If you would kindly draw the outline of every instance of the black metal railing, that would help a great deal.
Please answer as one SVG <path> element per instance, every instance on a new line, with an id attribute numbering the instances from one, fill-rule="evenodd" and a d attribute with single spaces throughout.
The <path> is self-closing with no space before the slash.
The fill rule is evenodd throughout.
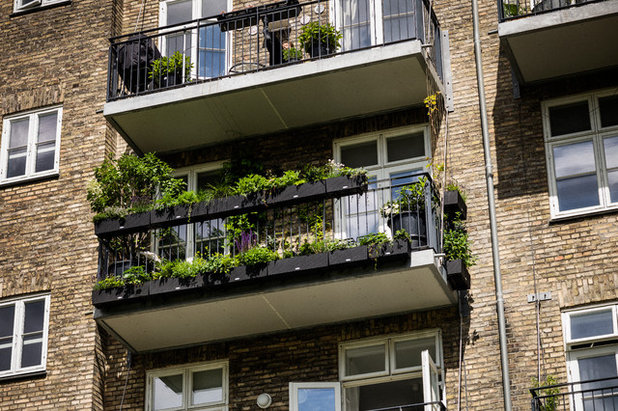
<path id="1" fill-rule="evenodd" d="M 320 59 L 339 54 L 411 39 L 421 39 L 423 44 L 432 44 L 425 51 L 440 75 L 442 71 L 440 26 L 434 13 L 429 13 L 428 0 L 411 0 L 375 2 L 355 2 L 353 8 L 349 2 L 343 1 L 331 4 L 328 0 L 317 0 L 300 3 L 296 0 L 288 0 L 268 4 L 112 38 L 109 54 L 107 101 L 235 75 L 285 66 L 312 59 Z M 301 43 L 303 31 L 312 26 L 325 41 Z M 327 35 L 329 23 L 343 35 L 340 39 Z"/>
<path id="2" fill-rule="evenodd" d="M 435 402 L 430 402 L 411 404 L 395 406 L 384 408 L 372 409 L 368 411 L 447 411 L 446 406 L 440 401 L 433 401 Z"/>
<path id="3" fill-rule="evenodd" d="M 150 226 L 143 230 L 126 234 L 119 232 L 100 238 L 99 269 L 98 280 L 111 276 L 120 276 L 131 267 L 142 266 L 147 273 L 153 273 L 162 261 L 186 260 L 198 255 L 205 259 L 216 253 L 226 255 L 235 256 L 254 247 L 269 248 L 283 258 L 320 252 L 335 244 L 351 247 L 370 242 L 375 234 L 383 233 L 382 239 L 395 237 L 409 242 L 411 249 L 433 248 L 438 254 L 442 250 L 440 235 L 440 207 L 439 198 L 429 176 L 424 172 L 386 181 L 370 181 L 368 189 L 361 194 L 322 198 L 313 201 L 284 206 L 270 205 L 257 211 L 244 214 L 224 215 L 218 214 L 215 218 L 204 215 L 190 218 L 189 223 L 181 224 L 168 223 Z M 419 197 L 406 188 L 420 177 L 427 179 L 425 185 L 414 185 L 420 192 Z M 409 201 L 396 201 L 404 195 L 409 196 Z"/>
<path id="4" fill-rule="evenodd" d="M 607 0 L 498 0 L 498 7 L 499 19 L 501 22 L 507 20 L 520 17 L 539 14 L 552 11 L 576 6 L 580 6 L 589 3 L 605 1 Z"/>
<path id="5" fill-rule="evenodd" d="M 561 410 L 578 411 L 618 411 L 618 377 L 606 378 L 559 384 L 530 389 L 532 396 L 532 411 L 557 411 Z"/>

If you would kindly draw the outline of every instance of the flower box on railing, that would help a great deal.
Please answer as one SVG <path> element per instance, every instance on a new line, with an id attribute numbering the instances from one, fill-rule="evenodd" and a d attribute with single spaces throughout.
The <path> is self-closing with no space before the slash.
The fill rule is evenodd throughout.
<path id="1" fill-rule="evenodd" d="M 460 213 L 460 219 L 465 220 L 467 216 L 467 207 L 465 202 L 458 190 L 450 190 L 445 192 L 444 199 L 444 212 L 454 218 L 455 213 Z"/>
<path id="2" fill-rule="evenodd" d="M 466 290 L 470 288 L 470 276 L 468 272 L 467 268 L 461 259 L 456 259 L 458 260 L 447 261 L 446 267 L 447 273 L 447 280 L 453 290 Z"/>
<path id="3" fill-rule="evenodd" d="M 270 262 L 268 266 L 268 275 L 271 276 L 285 274 L 297 273 L 320 270 L 328 267 L 328 253 L 318 253 L 320 254 L 315 254 L 282 259 Z"/>
<path id="4" fill-rule="evenodd" d="M 402 258 L 409 256 L 410 250 L 410 241 L 398 239 L 393 241 L 392 243 L 384 244 L 385 245 L 368 246 L 368 254 L 369 258 L 389 259 L 393 259 Z"/>
<path id="5" fill-rule="evenodd" d="M 368 260 L 368 250 L 367 246 L 358 246 L 356 247 L 339 250 L 335 250 L 328 253 L 328 262 L 329 266 L 335 266 L 343 264 L 356 263 L 366 261 Z"/>
<path id="6" fill-rule="evenodd" d="M 92 295 L 93 304 L 96 306 L 110 303 L 121 300 L 126 301 L 145 297 L 150 294 L 150 281 L 140 285 L 128 285 L 124 287 L 100 290 L 93 290 Z"/>
<path id="7" fill-rule="evenodd" d="M 204 277 L 200 275 L 192 278 L 164 278 L 148 281 L 149 287 L 149 295 L 155 295 L 164 294 L 177 291 L 190 290 L 204 287 Z"/>
<path id="8" fill-rule="evenodd" d="M 133 214 L 129 214 L 123 218 L 110 218 L 104 219 L 95 223 L 95 234 L 99 236 L 115 233 L 129 233 L 139 231 L 144 227 L 148 227 L 151 223 L 151 211 Z"/>

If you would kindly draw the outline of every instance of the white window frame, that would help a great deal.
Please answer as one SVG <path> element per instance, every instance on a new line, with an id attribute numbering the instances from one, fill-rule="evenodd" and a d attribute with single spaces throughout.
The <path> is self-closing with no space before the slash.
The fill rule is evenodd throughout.
<path id="1" fill-rule="evenodd" d="M 68 2 L 70 0 L 34 0 L 24 5 L 24 0 L 14 0 L 14 12 L 19 12 L 23 11 L 42 7 L 53 4 L 58 3 Z"/>
<path id="2" fill-rule="evenodd" d="M 609 210 L 618 209 L 618 202 L 611 203 L 603 140 L 607 137 L 618 137 L 618 126 L 601 127 L 599 98 L 616 95 L 615 91 L 606 90 L 598 92 L 581 94 L 564 98 L 550 100 L 542 102 L 542 112 L 549 191 L 551 220 L 555 220 L 602 212 Z M 598 191 L 599 205 L 570 210 L 560 211 L 559 206 L 553 154 L 553 147 L 567 145 L 585 141 L 592 141 L 594 153 Z M 549 108 L 585 101 L 589 104 L 591 130 L 556 136 L 551 135 Z"/>
<path id="3" fill-rule="evenodd" d="M 562 313 L 562 320 L 563 324 L 565 349 L 569 349 L 571 345 L 584 344 L 587 342 L 608 340 L 609 339 L 618 339 L 618 305 L 603 305 L 590 308 L 566 311 Z M 607 311 L 609 310 L 612 314 L 612 319 L 613 333 L 609 334 L 583 338 L 576 339 L 572 339 L 570 326 L 571 322 L 571 317 L 596 312 Z"/>
<path id="4" fill-rule="evenodd" d="M 46 367 L 48 340 L 49 319 L 50 305 L 50 294 L 39 294 L 26 297 L 13 298 L 0 301 L 0 307 L 14 305 L 14 313 L 13 332 L 11 356 L 11 369 L 0 372 L 0 379 L 25 374 L 30 374 L 45 371 Z M 42 299 L 45 303 L 44 314 L 44 318 L 41 354 L 41 364 L 28 367 L 21 367 L 20 363 L 21 361 L 25 309 L 25 303 L 38 301 Z"/>
<path id="5" fill-rule="evenodd" d="M 191 78 L 198 78 L 199 68 L 197 67 L 199 48 L 197 26 L 191 33 L 191 50 L 189 54 L 193 67 L 191 70 Z M 159 26 L 163 27 L 167 26 L 167 5 L 188 0 L 164 0 L 159 2 Z M 232 43 L 230 33 L 223 34 L 226 38 L 226 47 L 225 66 L 223 71 L 226 75 L 231 66 L 232 52 L 231 47 Z M 192 3 L 192 21 L 201 18 L 195 16 L 202 16 L 202 0 L 190 0 Z M 161 54 L 165 53 L 167 36 L 162 35 L 161 40 Z M 191 28 L 192 24 L 174 26 L 173 30 L 185 28 Z M 233 0 L 227 0 L 227 12 L 233 9 Z M 165 34 L 165 30 L 161 30 L 161 34 Z M 199 77 L 203 79 L 208 77 Z"/>
<path id="6" fill-rule="evenodd" d="M 3 126 L 2 137 L 0 147 L 0 185 L 11 184 L 17 182 L 26 181 L 59 174 L 61 129 L 62 123 L 62 106 L 56 106 L 43 109 L 33 110 L 15 115 L 5 117 L 3 121 Z M 54 150 L 54 166 L 52 169 L 39 172 L 35 172 L 36 152 L 37 137 L 39 121 L 39 116 L 57 112 L 56 136 Z M 8 168 L 8 159 L 9 141 L 11 132 L 12 122 L 28 118 L 29 122 L 28 139 L 27 143 L 25 175 L 23 175 L 7 178 Z"/>
<path id="7" fill-rule="evenodd" d="M 330 388 L 334 389 L 335 395 L 335 411 L 341 411 L 341 387 L 339 382 L 289 382 L 289 407 L 290 411 L 298 411 L 298 389 L 315 389 Z"/>
<path id="8" fill-rule="evenodd" d="M 145 407 L 146 411 L 152 411 L 154 398 L 154 378 L 179 374 L 183 374 L 183 407 L 171 408 L 168 410 L 198 410 L 221 411 L 227 411 L 229 402 L 229 370 L 228 361 L 216 361 L 207 363 L 193 364 L 187 364 L 180 366 L 150 370 L 146 372 L 146 390 Z M 222 382 L 223 400 L 219 403 L 204 405 L 190 405 L 190 400 L 192 389 L 192 373 L 201 371 L 212 370 L 215 369 L 222 369 Z"/>

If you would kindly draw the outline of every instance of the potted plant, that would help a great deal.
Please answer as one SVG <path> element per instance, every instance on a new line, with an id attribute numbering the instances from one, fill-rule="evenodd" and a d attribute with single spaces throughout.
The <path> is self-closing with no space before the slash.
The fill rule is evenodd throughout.
<path id="1" fill-rule="evenodd" d="M 421 177 L 417 182 L 401 187 L 397 194 L 397 199 L 386 202 L 380 209 L 380 213 L 386 220 L 393 233 L 396 233 L 402 230 L 406 231 L 410 236 L 411 247 L 416 247 L 426 245 L 426 194 L 431 188 L 427 178 Z"/>
<path id="2" fill-rule="evenodd" d="M 446 266 L 447 270 L 447 279 L 452 288 L 456 290 L 470 289 L 470 277 L 467 268 L 475 264 L 475 258 L 472 254 L 466 228 L 460 217 L 458 212 L 452 221 L 449 222 L 444 234 L 444 239 L 443 250 L 446 256 L 447 262 Z"/>
<path id="3" fill-rule="evenodd" d="M 174 54 L 168 57 L 162 57 L 153 61 L 151 69 L 148 74 L 148 78 L 152 80 L 155 88 L 168 87 L 183 84 L 191 81 L 190 76 L 193 65 L 189 56 L 186 56 L 178 51 L 177 50 Z"/>
<path id="4" fill-rule="evenodd" d="M 329 55 L 334 53 L 341 47 L 340 42 L 342 36 L 341 32 L 335 29 L 335 27 L 328 23 L 322 24 L 316 21 L 317 22 L 311 22 L 302 27 L 301 32 L 298 39 L 303 48 L 312 58 Z"/>

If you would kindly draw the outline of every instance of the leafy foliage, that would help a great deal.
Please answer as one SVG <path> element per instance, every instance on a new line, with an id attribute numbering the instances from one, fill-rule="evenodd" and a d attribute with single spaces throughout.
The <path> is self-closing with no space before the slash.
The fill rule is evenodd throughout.
<path id="1" fill-rule="evenodd" d="M 315 21 L 307 24 L 302 27 L 298 40 L 302 47 L 308 52 L 311 48 L 314 40 L 318 40 L 328 46 L 330 52 L 334 52 L 341 47 L 340 41 L 343 37 L 340 31 L 336 30 L 334 26 L 329 23 L 321 24 L 317 21 Z"/>
<path id="2" fill-rule="evenodd" d="M 123 272 L 123 279 L 125 284 L 136 285 L 140 285 L 147 281 L 152 279 L 151 275 L 147 272 L 143 266 L 134 266 Z"/>
<path id="3" fill-rule="evenodd" d="M 557 387 L 551 387 L 552 386 L 558 384 L 555 378 L 551 375 L 547 375 L 545 380 L 538 380 L 537 378 L 533 378 L 532 381 L 533 387 L 536 388 L 550 387 L 551 388 L 547 388 L 540 390 L 540 394 L 544 397 L 541 401 L 539 411 L 553 411 L 557 410 L 558 402 L 558 394 L 560 394 L 560 389 Z"/>
<path id="4" fill-rule="evenodd" d="M 110 276 L 96 283 L 94 287 L 95 290 L 103 290 L 117 288 L 122 287 L 124 286 L 124 282 L 122 278 L 120 277 L 114 276 Z"/>
<path id="5" fill-rule="evenodd" d="M 297 60 L 302 60 L 304 55 L 302 49 L 298 49 L 294 47 L 289 47 L 291 48 L 284 49 L 283 52 L 283 57 L 284 61 Z"/>
<path id="6" fill-rule="evenodd" d="M 466 267 L 470 267 L 476 263 L 476 258 L 472 255 L 467 230 L 464 223 L 460 218 L 459 212 L 449 223 L 449 225 L 445 231 L 443 242 L 443 250 L 448 260 L 452 260 L 461 259 L 463 263 Z"/>
<path id="7" fill-rule="evenodd" d="M 182 82 L 183 66 L 184 68 L 184 82 L 191 82 L 190 76 L 193 65 L 189 56 L 186 56 L 178 51 L 177 50 L 174 54 L 168 57 L 162 57 L 153 61 L 152 60 L 151 68 L 148 73 L 148 78 L 153 80 L 155 87 L 159 87 L 167 85 L 166 82 L 172 75 Z M 175 83 L 170 83 L 170 85 Z"/>
<path id="8" fill-rule="evenodd" d="M 266 264 L 271 261 L 279 260 L 279 255 L 271 249 L 266 247 L 259 246 L 251 248 L 244 252 L 238 255 L 236 258 L 238 265 L 245 265 L 250 267 L 261 266 Z"/>

